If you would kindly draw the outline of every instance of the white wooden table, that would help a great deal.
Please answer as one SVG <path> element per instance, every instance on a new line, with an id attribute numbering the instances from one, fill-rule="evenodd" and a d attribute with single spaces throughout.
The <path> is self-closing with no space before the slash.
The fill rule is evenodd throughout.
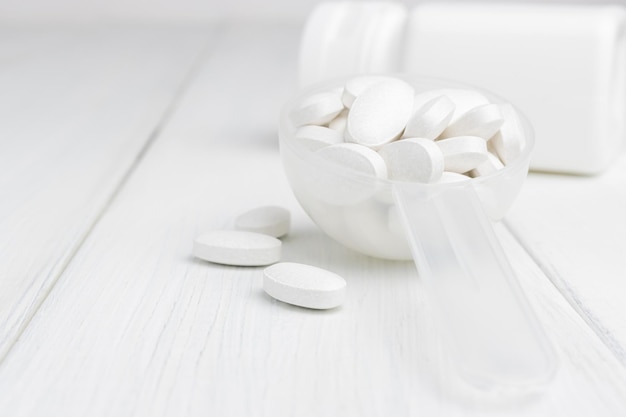
<path id="1" fill-rule="evenodd" d="M 513 404 L 458 388 L 449 372 L 427 296 L 411 263 L 381 261 L 357 254 L 326 238 L 300 210 L 283 175 L 277 147 L 276 126 L 280 105 L 294 92 L 299 26 L 275 23 L 241 24 L 233 23 L 189 27 L 120 26 L 92 27 L 4 27 L 0 29 L 0 416 L 448 416 L 499 415 L 530 416 L 626 416 L 626 236 L 626 158 L 622 155 L 606 175 L 590 178 L 532 174 L 511 213 L 496 229 L 525 291 L 560 360 L 555 380 L 536 395 Z M 293 232 L 284 242 L 284 259 L 325 267 L 344 275 L 350 288 L 344 307 L 328 312 L 308 311 L 271 300 L 261 290 L 262 268 L 227 267 L 201 262 L 190 257 L 192 239 L 203 231 L 230 227 L 235 214 L 263 204 L 285 205 L 294 213 Z"/>

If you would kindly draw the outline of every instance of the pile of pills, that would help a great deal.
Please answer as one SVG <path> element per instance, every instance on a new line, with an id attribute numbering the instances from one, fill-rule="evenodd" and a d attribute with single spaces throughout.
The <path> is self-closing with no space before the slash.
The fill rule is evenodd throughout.
<path id="1" fill-rule="evenodd" d="M 401 79 L 385 76 L 360 76 L 348 80 L 343 87 L 310 95 L 300 102 L 290 113 L 291 120 L 296 127 L 294 141 L 329 160 L 374 177 L 399 181 L 426 183 L 452 182 L 491 174 L 517 158 L 524 148 L 524 130 L 516 111 L 508 104 L 491 103 L 487 97 L 474 90 L 445 88 L 416 93 L 410 84 Z"/>
<path id="2" fill-rule="evenodd" d="M 346 281 L 338 275 L 320 268 L 297 263 L 284 262 L 280 263 L 282 243 L 279 239 L 289 233 L 290 225 L 290 212 L 282 207 L 266 206 L 251 210 L 240 215 L 235 220 L 235 230 L 222 230 L 210 232 L 197 237 L 194 241 L 193 256 L 214 263 L 236 266 L 261 266 L 272 265 L 264 270 L 263 288 L 267 294 L 276 299 L 290 304 L 313 309 L 327 309 L 336 307 L 342 304 L 345 298 Z"/>

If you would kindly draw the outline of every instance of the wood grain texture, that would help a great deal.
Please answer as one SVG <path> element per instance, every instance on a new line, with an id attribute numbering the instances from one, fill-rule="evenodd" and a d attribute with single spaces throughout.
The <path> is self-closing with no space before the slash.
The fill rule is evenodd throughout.
<path id="1" fill-rule="evenodd" d="M 281 169 L 275 132 L 278 107 L 294 86 L 297 37 L 295 28 L 244 25 L 231 28 L 201 69 L 170 122 L 85 241 L 18 342 L 0 366 L 0 410 L 10 416 L 412 416 L 467 416 L 490 415 L 525 416 L 623 416 L 626 411 L 626 379 L 624 369 L 593 331 L 581 319 L 507 230 L 499 226 L 497 232 L 559 357 L 560 367 L 553 385 L 514 402 L 472 391 L 455 381 L 432 318 L 429 300 L 411 263 L 376 260 L 348 250 L 326 238 L 297 207 Z M 262 269 L 220 266 L 190 258 L 193 237 L 206 230 L 229 228 L 237 213 L 262 204 L 279 204 L 290 208 L 294 214 L 293 231 L 284 241 L 283 260 L 310 263 L 342 274 L 349 284 L 346 304 L 334 311 L 309 311 L 272 300 L 261 291 Z"/>
<path id="2" fill-rule="evenodd" d="M 88 232 L 154 133 L 207 39 L 207 30 L 202 28 L 179 30 L 119 26 L 106 28 L 0 28 L 0 359 L 5 354 L 45 297 Z"/>
<path id="3" fill-rule="evenodd" d="M 626 367 L 626 309 L 623 297 L 626 291 L 626 155 L 622 153 L 605 174 L 593 177 L 564 176 L 543 174 L 531 174 L 525 187 L 508 219 L 509 224 L 524 246 L 560 291 L 610 348 L 622 363 Z"/>

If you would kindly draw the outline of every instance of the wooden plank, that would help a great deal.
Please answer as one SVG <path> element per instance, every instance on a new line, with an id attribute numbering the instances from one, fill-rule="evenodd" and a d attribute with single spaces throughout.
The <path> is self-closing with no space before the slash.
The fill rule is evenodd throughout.
<path id="1" fill-rule="evenodd" d="M 593 177 L 564 176 L 533 173 L 530 177 L 508 218 L 508 223 L 528 251 L 570 303 L 585 319 L 626 367 L 626 305 L 622 299 L 626 291 L 626 164 L 626 155 L 622 153 L 608 171 L 601 175 Z"/>
<path id="2" fill-rule="evenodd" d="M 4 356 L 49 292 L 70 259 L 155 132 L 208 37 L 205 29 L 170 30 L 162 28 L 135 28 L 119 26 L 107 28 L 5 28 L 0 31 L 0 168 L 0 359 Z"/>
<path id="3" fill-rule="evenodd" d="M 563 298 L 507 230 L 498 226 L 498 233 L 527 294 L 558 355 L 561 364 L 553 385 L 512 405 L 466 389 L 453 382 L 431 315 L 428 299 L 411 263 L 382 261 L 359 255 L 329 240 L 298 209 L 282 173 L 275 139 L 276 112 L 292 86 L 297 38 L 294 28 L 247 25 L 231 28 L 202 69 L 168 126 L 93 230 L 0 369 L 0 408 L 9 415 L 222 416 L 409 416 L 413 415 L 622 416 L 626 410 L 626 377 L 618 361 Z M 192 238 L 203 231 L 230 227 L 235 213 L 265 203 L 286 205 L 294 214 L 293 232 L 284 241 L 284 259 L 321 266 L 342 274 L 349 283 L 347 303 L 338 311 L 308 311 L 271 300 L 261 291 L 262 269 L 219 266 L 190 258 Z"/>

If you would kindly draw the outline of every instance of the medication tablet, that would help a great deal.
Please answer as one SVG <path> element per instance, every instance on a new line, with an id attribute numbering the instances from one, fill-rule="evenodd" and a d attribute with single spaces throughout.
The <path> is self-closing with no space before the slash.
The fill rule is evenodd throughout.
<path id="1" fill-rule="evenodd" d="M 502 169 L 504 165 L 497 156 L 488 151 L 486 160 L 471 171 L 470 170 L 471 177 L 476 177 L 488 175 Z"/>
<path id="2" fill-rule="evenodd" d="M 380 76 L 360 76 L 349 79 L 346 83 L 342 95 L 342 101 L 346 108 L 351 108 L 352 105 L 357 97 L 366 90 L 372 86 L 386 80 L 395 80 L 388 77 Z"/>
<path id="3" fill-rule="evenodd" d="M 440 96 L 428 101 L 424 104 L 416 107 L 414 112 L 410 118 L 404 131 L 403 138 L 425 138 L 433 140 L 439 136 L 449 124 L 455 110 L 455 104 L 446 96 Z"/>
<path id="4" fill-rule="evenodd" d="M 329 122 L 339 114 L 344 108 L 339 91 L 327 91 L 329 92 L 318 93 L 307 97 L 291 112 L 290 117 L 296 127 L 307 125 L 322 125 Z"/>
<path id="5" fill-rule="evenodd" d="M 199 236 L 194 240 L 193 251 L 194 256 L 207 261 L 226 265 L 245 266 L 260 266 L 269 265 L 279 261 L 281 254 L 281 241 L 273 237 L 262 234 L 244 231 L 215 231 Z"/>
<path id="6" fill-rule="evenodd" d="M 314 125 L 306 125 L 299 128 L 294 135 L 294 140 L 298 143 L 310 150 L 314 151 L 326 146 L 342 143 L 343 141 L 343 134 L 335 130 L 327 127 Z"/>
<path id="7" fill-rule="evenodd" d="M 344 109 L 340 114 L 331 121 L 329 122 L 328 126 L 329 128 L 337 131 L 343 136 L 347 123 L 347 117 L 348 111 Z"/>
<path id="8" fill-rule="evenodd" d="M 471 180 L 469 179 L 471 178 L 465 175 L 453 172 L 449 172 L 445 171 L 437 183 L 439 184 L 450 183 L 465 181 Z"/>
<path id="9" fill-rule="evenodd" d="M 353 142 L 376 149 L 400 137 L 412 113 L 414 97 L 414 88 L 403 81 L 390 79 L 375 84 L 367 89 L 356 98 L 348 115 L 348 120 L 346 130 L 347 135 Z"/>
<path id="10" fill-rule="evenodd" d="M 487 104 L 472 109 L 462 115 L 454 122 L 449 125 L 441 134 L 441 138 L 448 138 L 458 136 L 476 136 L 487 140 L 493 136 L 500 128 L 504 120 L 499 104 Z"/>
<path id="11" fill-rule="evenodd" d="M 502 105 L 502 112 L 504 117 L 504 121 L 498 132 L 488 141 L 488 148 L 497 154 L 502 161 L 507 164 L 520 156 L 524 147 L 525 140 L 523 127 L 518 115 L 514 108 L 509 104 Z"/>
<path id="12" fill-rule="evenodd" d="M 489 99 L 479 92 L 474 90 L 466 89 L 459 89 L 446 88 L 442 89 L 431 90 L 418 94 L 415 98 L 415 104 L 416 108 L 437 97 L 443 95 L 449 98 L 454 103 L 455 107 L 454 115 L 452 117 L 451 122 L 455 121 L 462 115 L 466 113 L 473 108 L 490 103 Z"/>
<path id="13" fill-rule="evenodd" d="M 333 170 L 331 165 L 325 169 L 320 163 L 321 170 L 308 179 L 309 184 L 308 188 L 315 196 L 329 205 L 344 206 L 352 205 L 368 199 L 378 191 L 376 179 L 387 177 L 387 170 L 384 160 L 376 151 L 360 145 L 351 143 L 338 144 L 319 149 L 315 154 L 344 169 L 357 171 L 356 174 L 366 174 L 359 176 L 348 175 L 338 170 Z"/>
<path id="14" fill-rule="evenodd" d="M 286 209 L 282 207 L 272 206 L 263 206 L 248 211 L 238 216 L 235 221 L 235 229 L 264 234 L 278 238 L 288 234 L 290 227 L 290 212 Z"/>
<path id="15" fill-rule="evenodd" d="M 379 152 L 386 164 L 389 179 L 401 181 L 412 181 L 424 183 L 429 183 L 437 181 L 443 172 L 444 168 L 444 160 L 443 153 L 433 140 L 422 138 L 410 138 L 393 142 L 383 146 Z"/>
<path id="16" fill-rule="evenodd" d="M 479 137 L 471 136 L 461 136 L 439 140 L 433 143 L 438 145 L 442 152 L 444 157 L 444 170 L 462 174 L 475 168 L 486 160 L 488 152 L 485 140 Z"/>
<path id="17" fill-rule="evenodd" d="M 345 143 L 326 147 L 315 152 L 328 160 L 350 169 L 378 178 L 387 178 L 387 169 L 384 161 L 380 155 L 375 151 L 364 146 L 352 143 Z"/>
<path id="18" fill-rule="evenodd" d="M 347 282 L 340 276 L 327 270 L 304 264 L 283 262 L 273 265 L 264 270 L 263 290 L 270 296 L 280 301 L 297 306 L 313 309 L 328 309 L 337 307 L 344 302 Z"/>

